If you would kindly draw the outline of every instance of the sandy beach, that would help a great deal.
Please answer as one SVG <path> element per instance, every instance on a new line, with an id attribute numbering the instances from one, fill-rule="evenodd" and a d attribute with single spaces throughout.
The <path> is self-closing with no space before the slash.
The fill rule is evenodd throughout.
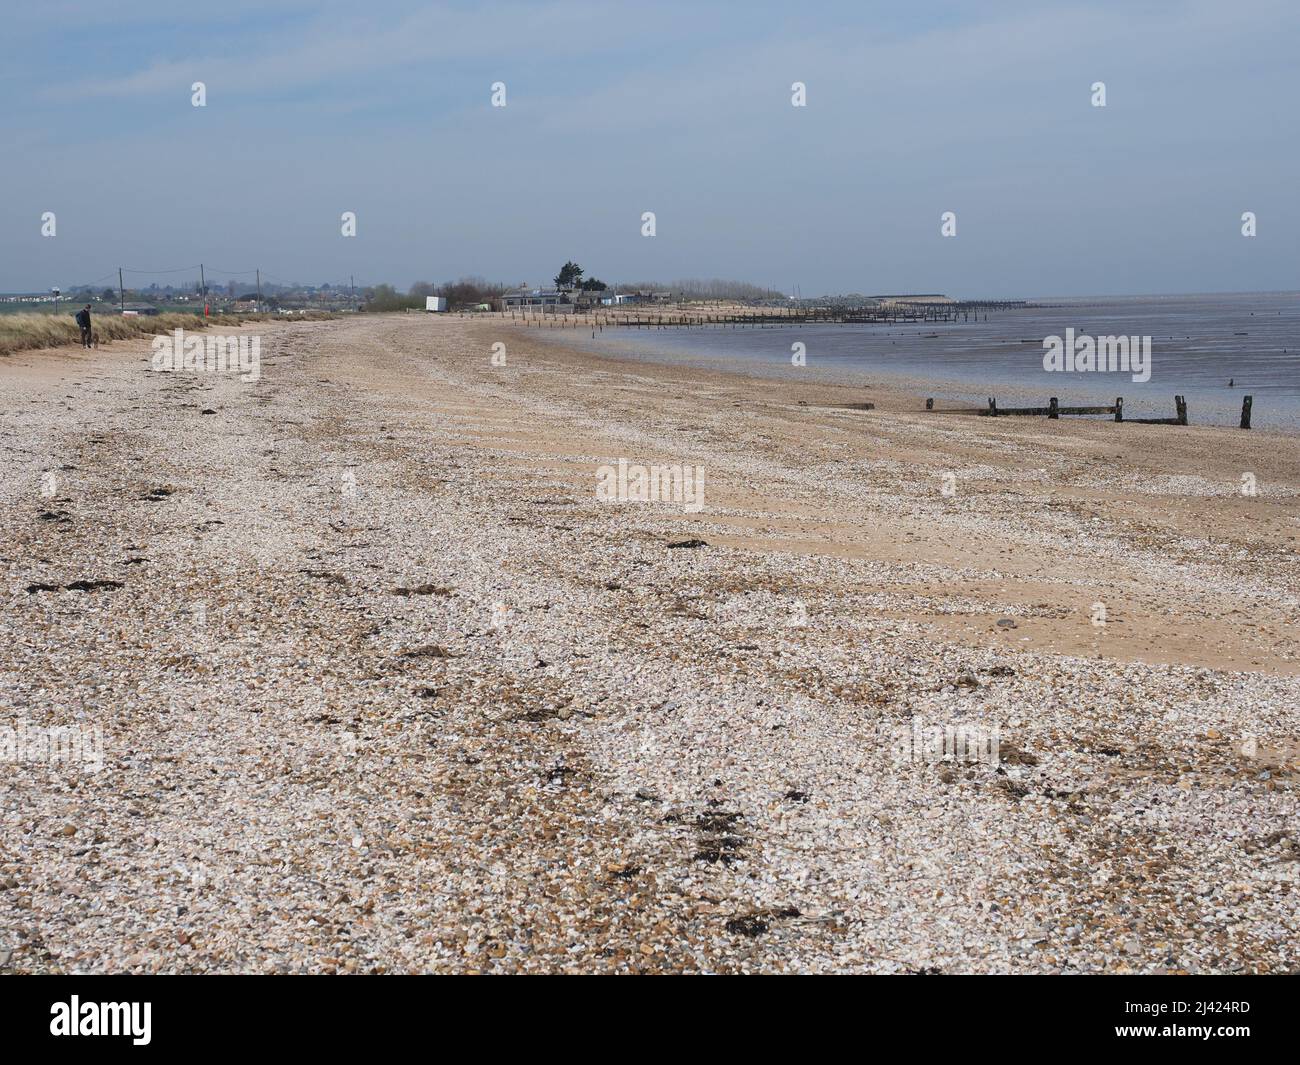
<path id="1" fill-rule="evenodd" d="M 261 336 L 261 374 L 151 371 L 147 342 L 24 353 L 0 360 L 1 727 L 101 731 L 102 765 L 8 758 L 0 781 L 0 972 L 1287 972 L 1298 966 L 1300 720 L 1300 437 L 1261 431 L 925 414 L 915 393 L 694 370 L 570 351 L 561 334 L 413 313 L 245 327 Z M 620 464 L 702 467 L 704 504 L 599 500 L 599 470 Z M 996 740 L 995 758 L 932 759 L 912 740 L 956 727 Z"/>

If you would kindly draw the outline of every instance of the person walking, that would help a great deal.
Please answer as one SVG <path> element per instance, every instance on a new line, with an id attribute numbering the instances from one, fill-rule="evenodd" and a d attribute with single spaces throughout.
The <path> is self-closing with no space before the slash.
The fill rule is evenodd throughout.
<path id="1" fill-rule="evenodd" d="M 92 333 L 90 304 L 86 304 L 84 308 L 76 314 L 75 318 L 76 322 L 80 329 L 82 346 L 86 348 L 92 347 Z"/>

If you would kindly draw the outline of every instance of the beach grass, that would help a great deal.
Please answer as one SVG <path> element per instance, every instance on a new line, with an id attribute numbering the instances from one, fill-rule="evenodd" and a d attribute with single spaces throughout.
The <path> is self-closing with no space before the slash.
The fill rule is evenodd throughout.
<path id="1" fill-rule="evenodd" d="M 311 312 L 292 316 L 262 313 L 203 317 L 193 313 L 166 313 L 157 315 L 132 317 L 103 314 L 93 315 L 93 327 L 100 344 L 166 333 L 178 328 L 193 330 L 219 326 L 233 328 L 249 322 L 273 320 L 279 321 L 330 318 L 335 316 L 327 312 Z M 22 351 L 80 344 L 80 331 L 72 315 L 30 313 L 0 316 L 0 356 L 7 356 Z"/>

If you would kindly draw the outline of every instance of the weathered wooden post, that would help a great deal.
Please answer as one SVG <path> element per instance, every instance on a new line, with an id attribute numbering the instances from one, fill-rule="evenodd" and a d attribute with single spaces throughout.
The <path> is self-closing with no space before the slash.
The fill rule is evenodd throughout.
<path id="1" fill-rule="evenodd" d="M 1244 396 L 1240 424 L 1241 429 L 1251 429 L 1251 411 L 1253 399 L 1251 395 Z"/>
<path id="2" fill-rule="evenodd" d="M 1049 419 L 1059 419 L 1058 397 L 1050 397 L 1048 415 Z"/>
<path id="3" fill-rule="evenodd" d="M 1188 425 L 1187 418 L 1187 406 L 1185 397 L 1176 394 L 1175 400 L 1177 424 L 1184 426 Z"/>
<path id="4" fill-rule="evenodd" d="M 933 410 L 934 404 L 933 398 L 927 398 L 925 404 L 926 410 Z"/>
<path id="5" fill-rule="evenodd" d="M 988 401 L 989 407 L 988 416 L 992 417 L 996 417 L 997 413 L 997 406 L 995 397 L 990 396 Z"/>
<path id="6" fill-rule="evenodd" d="M 1117 397 L 1115 404 L 1115 416 L 1114 420 L 1117 422 L 1123 422 L 1123 397 Z"/>

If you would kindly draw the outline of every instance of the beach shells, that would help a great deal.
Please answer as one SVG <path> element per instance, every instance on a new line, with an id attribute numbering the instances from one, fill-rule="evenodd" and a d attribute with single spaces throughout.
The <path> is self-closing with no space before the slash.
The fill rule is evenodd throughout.
<path id="1" fill-rule="evenodd" d="M 0 967 L 12 972 L 1264 972 L 1296 967 L 1298 688 L 1285 617 L 1295 611 L 1296 569 L 1242 523 L 1228 548 L 1201 548 L 1199 495 L 1169 516 L 1133 511 L 1069 480 L 1106 483 L 1107 468 L 1035 442 L 1033 426 L 920 421 L 878 396 L 868 440 L 861 413 L 836 408 L 834 383 L 800 385 L 801 408 L 786 384 L 635 364 L 630 373 L 521 335 L 505 368 L 488 363 L 495 325 L 379 317 L 267 327 L 260 382 L 203 374 L 145 375 L 125 348 L 71 380 L 0 379 L 4 486 L 0 666 L 9 698 L 2 724 L 103 728 L 101 768 L 18 761 L 0 778 Z M 594 469 L 619 456 L 708 466 L 706 509 L 596 501 Z M 1173 639 L 1189 617 L 1241 616 L 1222 654 L 1257 654 L 1262 665 L 1214 669 Z M 959 727 L 998 745 L 932 759 L 925 744 Z M 57 502 L 40 498 L 41 471 L 63 465 Z M 959 469 L 957 496 L 941 496 L 936 470 Z M 1111 621 L 1093 627 L 1087 606 L 1104 595 Z M 1095 427 L 1057 425 L 1086 443 Z"/>

